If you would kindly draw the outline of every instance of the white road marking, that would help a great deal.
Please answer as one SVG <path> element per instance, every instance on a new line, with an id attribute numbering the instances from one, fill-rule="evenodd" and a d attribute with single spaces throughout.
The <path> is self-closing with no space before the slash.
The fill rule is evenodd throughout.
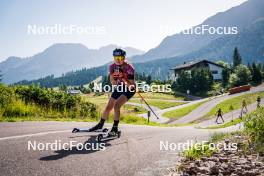
<path id="1" fill-rule="evenodd" d="M 0 142 L 2 140 L 14 139 L 27 137 L 38 136 L 50 134 L 59 133 L 67 132 L 71 132 L 71 130 L 64 130 L 60 131 L 55 131 L 43 132 L 31 134 L 20 135 L 16 136 L 4 137 L 0 138 Z"/>
<path id="2" fill-rule="evenodd" d="M 72 129 L 70 130 L 53 131 L 44 132 L 29 134 L 13 136 L 4 137 L 0 138 L 0 141 L 12 139 L 24 138 L 25 137 L 39 136 L 44 135 L 57 133 L 70 132 L 72 131 Z M 168 129 L 172 128 L 176 129 L 176 127 L 168 127 L 156 126 L 140 125 L 135 125 L 121 124 L 120 126 L 124 128 L 149 128 Z M 177 129 L 186 129 L 186 127 L 182 127 L 177 127 Z M 108 124 L 105 126 L 108 128 L 110 128 L 110 125 Z M 191 128 L 189 127 L 187 127 L 187 128 Z M 191 129 L 193 129 L 192 127 Z"/>

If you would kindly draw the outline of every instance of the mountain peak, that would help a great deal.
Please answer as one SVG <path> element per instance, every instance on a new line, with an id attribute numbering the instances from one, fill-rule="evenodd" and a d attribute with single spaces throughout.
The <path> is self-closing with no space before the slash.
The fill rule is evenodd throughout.
<path id="1" fill-rule="evenodd" d="M 207 33 L 203 35 L 197 34 L 187 34 L 177 33 L 167 37 L 163 39 L 161 43 L 155 48 L 151 49 L 147 52 L 141 56 L 139 56 L 132 58 L 132 62 L 145 62 L 154 60 L 159 59 L 180 56 L 196 51 L 207 45 L 212 41 L 223 36 L 225 34 L 209 34 Z M 264 0 L 249 0 L 239 5 L 234 7 L 233 7 L 223 12 L 216 13 L 216 14 L 206 19 L 200 24 L 194 27 L 200 27 L 203 25 L 207 25 L 217 27 L 221 26 L 222 27 L 237 27 L 239 32 L 251 25 L 254 21 L 260 18 L 264 17 Z"/>
<path id="2" fill-rule="evenodd" d="M 113 44 L 108 44 L 108 45 L 100 47 L 99 50 L 110 49 L 117 48 L 120 46 Z"/>
<path id="3" fill-rule="evenodd" d="M 22 59 L 18 57 L 9 57 L 7 60 L 0 63 L 0 69 L 5 76 L 3 78 L 3 82 L 7 83 L 11 83 L 19 81 L 25 79 L 30 80 L 40 78 L 49 75 L 59 76 L 63 73 L 84 68 L 88 68 L 95 67 L 105 64 L 112 61 L 112 52 L 118 45 L 109 45 L 102 47 L 99 49 L 89 49 L 84 45 L 80 43 L 55 43 L 41 52 L 32 56 L 28 59 Z M 128 56 L 134 55 L 143 53 L 140 50 L 128 48 L 127 52 Z"/>
<path id="4" fill-rule="evenodd" d="M 54 43 L 54 44 L 50 46 L 45 50 L 53 50 L 62 49 L 66 50 L 72 48 L 79 48 L 88 49 L 86 46 L 80 43 Z"/>

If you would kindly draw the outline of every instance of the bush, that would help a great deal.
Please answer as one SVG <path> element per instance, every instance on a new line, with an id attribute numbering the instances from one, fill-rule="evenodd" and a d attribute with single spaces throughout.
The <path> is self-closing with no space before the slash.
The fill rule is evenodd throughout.
<path id="1" fill-rule="evenodd" d="M 81 106 L 80 111 L 80 116 L 82 117 L 86 117 L 88 116 L 92 118 L 95 118 L 97 114 L 96 111 L 96 106 L 93 104 L 89 102 L 83 102 L 79 105 Z"/>
<path id="2" fill-rule="evenodd" d="M 196 95 L 204 95 L 207 91 L 211 90 L 213 83 L 213 77 L 209 69 L 205 68 L 206 69 L 195 69 L 190 72 L 192 73 L 190 73 L 186 71 L 182 71 L 179 75 L 179 77 L 176 82 L 173 86 L 176 92 L 177 91 L 185 93 L 188 91 L 186 90 L 190 90 L 191 94 Z"/>
<path id="3" fill-rule="evenodd" d="M 221 83 L 214 83 L 212 87 L 212 90 L 208 91 L 207 95 L 210 96 L 215 96 L 220 95 L 224 92 L 221 91 L 224 90 Z"/>
<path id="4" fill-rule="evenodd" d="M 206 157 L 211 156 L 214 151 L 210 149 L 209 144 L 203 144 L 203 145 L 199 143 L 197 143 L 195 148 L 195 145 L 190 148 L 190 149 L 184 151 L 183 154 L 185 157 L 191 160 L 195 160 L 200 158 L 203 157 L 208 156 Z"/>
<path id="5" fill-rule="evenodd" d="M 260 108 L 259 108 L 255 111 L 251 113 L 244 118 L 245 130 L 250 136 L 254 145 L 255 145 L 257 151 L 259 151 L 264 152 L 264 108 L 262 107 Z"/>
<path id="6" fill-rule="evenodd" d="M 249 69 L 244 65 L 240 65 L 235 68 L 234 73 L 233 72 L 230 76 L 229 82 L 232 88 L 233 87 L 234 87 L 243 85 L 248 84 L 249 80 L 250 82 L 251 77 L 251 73 Z"/>
<path id="7" fill-rule="evenodd" d="M 97 109 L 95 105 L 89 102 L 84 102 L 80 96 L 72 95 L 68 94 L 64 92 L 58 92 L 37 86 L 33 85 L 29 86 L 17 86 L 11 87 L 0 85 L 0 91 L 2 92 L 0 95 L 0 117 L 21 117 L 30 116 L 34 117 L 36 116 L 40 117 L 57 118 L 63 118 L 67 117 L 74 118 L 78 117 L 85 118 L 83 117 L 95 118 L 97 115 Z"/>
<path id="8" fill-rule="evenodd" d="M 13 96 L 14 96 L 12 89 L 9 88 L 1 84 L 0 85 L 0 108 L 6 107 L 9 104 L 11 104 Z"/>
<path id="9" fill-rule="evenodd" d="M 21 117 L 25 116 L 34 115 L 34 112 L 36 112 L 36 107 L 33 105 L 29 105 L 29 104 L 27 105 L 23 102 L 20 100 L 16 100 L 11 104 L 7 105 L 4 110 L 2 115 L 6 117 Z"/>
<path id="10" fill-rule="evenodd" d="M 30 85 L 32 86 L 19 86 L 15 87 L 15 92 L 21 99 L 25 101 L 25 103 L 34 103 L 43 107 L 44 108 L 51 108 L 58 111 L 62 112 L 66 110 L 69 110 L 78 105 L 81 101 L 81 100 L 80 96 L 75 96 L 68 94 L 64 92 L 58 92 L 51 90 L 45 89 L 35 85 Z"/>

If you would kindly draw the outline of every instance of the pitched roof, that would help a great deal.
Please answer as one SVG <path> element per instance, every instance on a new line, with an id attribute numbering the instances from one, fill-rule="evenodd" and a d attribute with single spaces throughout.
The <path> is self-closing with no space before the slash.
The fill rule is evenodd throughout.
<path id="1" fill-rule="evenodd" d="M 197 64 L 201 63 L 202 62 L 210 63 L 210 64 L 220 67 L 224 68 L 225 67 L 221 65 L 211 61 L 207 60 L 203 59 L 205 60 L 196 60 L 186 63 L 178 65 L 173 68 L 171 68 L 171 70 L 175 70 L 186 69 L 191 68 Z"/>

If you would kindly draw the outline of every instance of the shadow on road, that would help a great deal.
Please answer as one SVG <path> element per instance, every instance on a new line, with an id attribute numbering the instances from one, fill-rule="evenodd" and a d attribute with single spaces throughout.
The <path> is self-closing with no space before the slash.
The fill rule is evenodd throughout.
<path id="1" fill-rule="evenodd" d="M 55 160 L 61 159 L 70 155 L 77 154 L 88 154 L 93 153 L 101 150 L 99 149 L 101 148 L 94 147 L 90 147 L 92 148 L 91 150 L 88 150 L 84 148 L 81 150 L 80 151 L 77 147 L 73 147 L 70 149 L 65 149 L 54 151 L 58 154 L 42 157 L 38 160 L 46 161 Z M 90 146 L 99 146 L 103 144 L 104 144 L 105 147 L 108 147 L 112 145 L 109 143 L 108 142 L 115 139 L 111 139 L 105 140 L 102 142 L 98 142 L 96 139 L 97 136 L 90 136 L 90 137 L 86 142 L 85 141 L 83 145 L 84 147 L 87 143 Z M 95 148 L 94 150 L 93 148 Z"/>

